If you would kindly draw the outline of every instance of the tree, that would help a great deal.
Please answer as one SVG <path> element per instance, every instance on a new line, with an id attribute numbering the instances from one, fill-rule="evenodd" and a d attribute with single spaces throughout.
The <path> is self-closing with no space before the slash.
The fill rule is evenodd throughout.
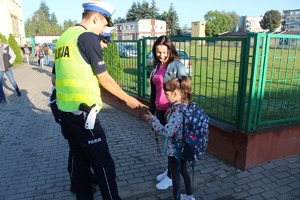
<path id="1" fill-rule="evenodd" d="M 230 26 L 229 25 L 229 29 L 228 31 L 232 32 L 236 32 L 237 30 L 237 28 L 239 24 L 240 18 L 238 14 L 234 11 L 226 13 L 229 15 L 232 20 L 232 22 Z"/>
<path id="2" fill-rule="evenodd" d="M 50 15 L 49 10 L 50 10 L 48 6 L 47 6 L 45 1 L 41 1 L 41 3 L 39 9 L 40 10 L 41 10 L 48 21 L 50 22 Z"/>
<path id="3" fill-rule="evenodd" d="M 108 47 L 102 50 L 104 59 L 107 67 L 108 73 L 117 81 L 115 82 L 121 83 L 122 78 L 124 73 L 124 66 L 120 59 L 118 50 L 117 45 L 116 43 L 108 43 Z M 112 39 L 113 40 L 115 36 L 114 32 L 111 37 Z"/>
<path id="4" fill-rule="evenodd" d="M 13 61 L 13 65 L 20 64 L 22 63 L 22 57 L 21 50 L 15 38 L 12 34 L 9 34 L 8 43 L 11 48 L 16 55 L 16 58 L 14 62 Z"/>
<path id="5" fill-rule="evenodd" d="M 219 12 L 220 11 L 209 11 L 204 15 L 204 19 L 207 21 L 206 26 L 206 31 L 205 29 L 206 36 L 211 37 L 219 35 L 221 33 L 228 31 L 231 24 L 232 24 L 232 20 L 228 14 Z"/>
<path id="6" fill-rule="evenodd" d="M 157 9 L 155 4 L 155 0 L 154 2 L 152 2 L 151 8 L 148 2 L 144 1 L 143 2 L 142 4 L 134 2 L 133 3 L 131 7 L 128 11 L 126 15 L 126 21 L 135 21 L 141 19 L 150 19 L 157 15 Z"/>
<path id="7" fill-rule="evenodd" d="M 181 33 L 183 34 L 187 34 L 191 33 L 191 29 L 186 23 L 181 29 Z"/>
<path id="8" fill-rule="evenodd" d="M 177 35 L 178 31 L 179 29 L 180 31 L 179 25 L 179 21 L 178 16 L 173 6 L 173 3 L 171 3 L 167 16 L 166 20 L 167 28 L 167 33 L 169 36 L 173 36 Z"/>
<path id="9" fill-rule="evenodd" d="M 113 21 L 115 22 L 113 23 L 121 23 L 126 22 L 126 18 L 123 18 L 119 17 Z"/>
<path id="10" fill-rule="evenodd" d="M 5 37 L 6 36 L 0 33 L 0 39 L 2 43 L 8 44 L 7 38 Z"/>
<path id="11" fill-rule="evenodd" d="M 158 15 L 157 18 L 157 19 L 166 21 L 168 14 L 168 12 L 164 11 L 163 13 Z"/>
<path id="12" fill-rule="evenodd" d="M 58 22 L 55 14 L 53 12 L 51 15 L 50 22 L 52 25 L 57 24 L 58 24 Z"/>
<path id="13" fill-rule="evenodd" d="M 69 19 L 70 20 L 65 20 L 63 24 L 63 31 L 67 30 L 68 28 L 73 26 L 78 23 L 76 20 L 73 21 Z"/>
<path id="14" fill-rule="evenodd" d="M 274 32 L 276 28 L 278 28 L 280 26 L 281 22 L 281 15 L 279 11 L 277 10 L 269 10 L 271 11 L 267 11 L 264 15 L 263 18 L 260 22 L 260 24 L 261 28 L 265 30 L 269 29 L 269 32 Z"/>
<path id="15" fill-rule="evenodd" d="M 39 9 L 34 12 L 31 18 L 26 20 L 25 23 L 25 31 L 26 35 L 45 34 L 60 34 L 69 27 L 77 23 L 77 21 L 71 21 L 71 20 L 67 21 L 66 26 L 64 22 L 64 30 L 58 23 L 55 13 L 50 14 L 50 10 L 48 6 L 46 5 L 45 1 L 42 1 L 40 5 Z"/>
<path id="16" fill-rule="evenodd" d="M 159 10 L 156 5 L 156 1 L 154 0 L 152 0 L 150 10 L 150 14 L 151 18 L 156 19 L 159 14 L 158 11 Z"/>

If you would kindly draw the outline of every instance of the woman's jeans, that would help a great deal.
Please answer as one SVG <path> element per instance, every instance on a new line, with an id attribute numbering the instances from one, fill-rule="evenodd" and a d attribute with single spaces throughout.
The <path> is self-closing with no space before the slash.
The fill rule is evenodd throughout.
<path id="1" fill-rule="evenodd" d="M 0 71 L 0 99 L 6 100 L 5 99 L 5 95 L 3 89 L 3 74 L 5 73 L 9 79 L 15 90 L 18 90 L 18 86 L 15 80 L 14 79 L 13 75 L 12 70 L 7 70 L 9 71 Z"/>
<path id="2" fill-rule="evenodd" d="M 50 56 L 49 55 L 45 55 L 45 65 L 49 66 L 50 62 Z"/>

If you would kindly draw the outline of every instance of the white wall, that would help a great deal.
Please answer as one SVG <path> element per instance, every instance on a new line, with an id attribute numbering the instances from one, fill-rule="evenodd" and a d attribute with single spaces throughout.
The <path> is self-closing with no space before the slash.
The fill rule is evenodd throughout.
<path id="1" fill-rule="evenodd" d="M 10 32 L 16 39 L 16 40 L 19 44 L 23 44 L 25 40 L 25 35 L 24 20 L 23 15 L 22 0 L 0 0 L 0 16 L 1 22 L 0 29 L 0 33 L 6 36 L 7 40 L 8 39 Z M 12 15 L 16 17 L 16 27 L 13 27 L 13 22 L 11 16 Z M 14 31 L 14 30 L 18 30 L 19 31 Z"/>
<path id="2" fill-rule="evenodd" d="M 57 39 L 61 36 L 50 36 L 44 35 L 42 36 L 35 36 L 35 42 L 36 44 L 41 43 L 52 43 L 52 40 Z"/>

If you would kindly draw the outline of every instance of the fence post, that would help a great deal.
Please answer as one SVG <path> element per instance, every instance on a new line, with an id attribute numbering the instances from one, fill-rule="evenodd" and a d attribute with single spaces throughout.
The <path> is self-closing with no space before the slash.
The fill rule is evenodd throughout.
<path id="1" fill-rule="evenodd" d="M 146 39 L 144 38 L 140 39 L 139 40 L 139 44 L 138 42 L 139 47 L 139 51 L 137 52 L 141 53 L 138 55 L 141 55 L 141 59 L 139 58 L 138 57 L 139 68 L 138 66 L 139 72 L 139 77 L 140 75 L 139 84 L 139 96 L 143 98 L 147 97 L 146 96 L 146 86 L 147 78 L 146 61 L 146 52 L 147 46 Z"/>
<path id="2" fill-rule="evenodd" d="M 237 127 L 242 130 L 243 128 L 244 113 L 245 105 L 247 82 L 248 66 L 249 60 L 250 42 L 250 38 L 248 34 L 246 39 L 242 41 L 242 46 L 241 44 L 242 49 L 241 54 L 241 62 L 239 76 L 239 82 L 238 97 L 237 102 L 238 100 L 237 106 L 237 110 L 236 115 L 238 120 L 237 121 Z"/>
<path id="3" fill-rule="evenodd" d="M 250 45 L 252 36 L 254 38 L 252 54 L 251 57 L 252 57 L 251 66 L 251 71 L 249 83 L 249 87 L 248 104 L 247 108 L 246 117 L 245 130 L 250 132 L 252 125 L 253 107 L 255 98 L 256 78 L 258 63 L 259 50 L 260 46 L 260 41 L 261 35 L 256 33 L 248 33 L 247 36 L 247 43 L 249 43 L 249 47 L 248 49 L 250 50 Z M 248 58 L 247 64 L 249 65 L 249 60 Z M 248 54 L 250 58 L 250 51 L 249 52 Z"/>
<path id="4" fill-rule="evenodd" d="M 264 40 L 265 38 L 264 43 L 262 43 L 261 63 L 260 75 L 259 78 L 257 96 L 257 102 L 256 113 L 254 121 L 253 129 L 255 130 L 261 119 L 262 111 L 264 100 L 265 83 L 268 65 L 268 61 L 270 45 L 270 34 L 268 33 L 264 33 L 265 35 Z"/>
<path id="5" fill-rule="evenodd" d="M 141 61 L 143 57 L 140 55 L 144 55 L 142 53 L 142 49 L 143 49 L 141 44 L 141 40 L 138 40 L 137 45 L 137 61 L 138 67 L 137 65 L 138 75 L 137 79 L 138 81 L 138 95 L 139 97 L 143 97 L 143 92 L 141 91 L 143 91 L 142 87 L 143 77 L 142 72 L 143 74 L 143 68 L 142 63 Z"/>

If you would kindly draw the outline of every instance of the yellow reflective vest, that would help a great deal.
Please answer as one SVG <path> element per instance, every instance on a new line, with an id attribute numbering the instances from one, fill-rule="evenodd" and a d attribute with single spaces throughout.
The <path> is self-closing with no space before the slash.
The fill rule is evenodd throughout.
<path id="1" fill-rule="evenodd" d="M 79 106 L 81 103 L 85 103 L 90 106 L 96 103 L 102 108 L 102 103 L 99 84 L 97 77 L 93 74 L 92 67 L 88 64 L 85 61 L 82 57 L 77 46 L 77 42 L 78 38 L 82 33 L 87 32 L 83 27 L 79 26 L 75 26 L 70 28 L 62 34 L 56 44 L 55 59 L 56 85 L 57 101 L 59 110 L 70 112 L 79 110 Z"/>

